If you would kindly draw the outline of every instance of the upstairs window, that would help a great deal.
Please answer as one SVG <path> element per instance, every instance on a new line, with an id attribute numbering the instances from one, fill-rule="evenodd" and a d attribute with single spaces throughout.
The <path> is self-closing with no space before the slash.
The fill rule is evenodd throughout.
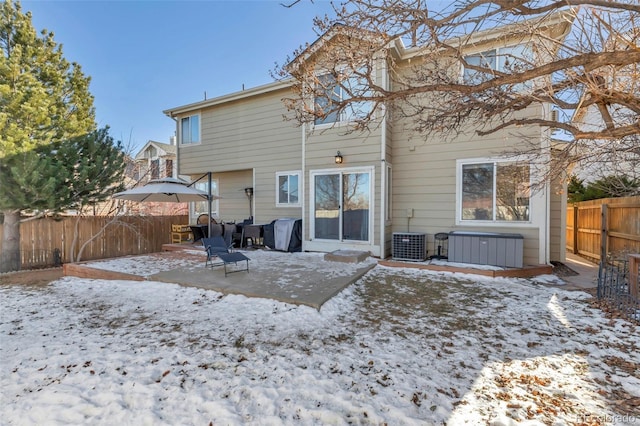
<path id="1" fill-rule="evenodd" d="M 181 144 L 192 144 L 200 142 L 200 119 L 199 115 L 192 115 L 194 116 L 185 117 L 181 119 Z"/>
<path id="2" fill-rule="evenodd" d="M 173 160 L 171 159 L 166 159 L 165 162 L 165 177 L 173 177 Z"/>
<path id="3" fill-rule="evenodd" d="M 509 222 L 526 222 L 530 220 L 530 166 L 526 164 L 503 161 L 477 163 L 459 163 L 458 178 L 461 182 L 460 207 L 460 217 L 462 221 Z"/>
<path id="4" fill-rule="evenodd" d="M 296 171 L 297 172 L 280 172 L 276 174 L 277 196 L 276 205 L 282 207 L 289 207 L 300 206 L 299 193 L 300 172 Z"/>
<path id="5" fill-rule="evenodd" d="M 487 69 L 487 73 L 464 66 L 462 80 L 467 84 L 478 84 L 493 77 L 492 71 L 497 71 L 510 74 L 513 73 L 521 72 L 533 65 L 533 56 L 530 48 L 526 45 L 517 45 L 514 46 L 488 50 L 480 53 L 469 55 L 464 57 L 465 62 L 470 65 Z M 519 84 L 524 87 L 524 83 Z"/>
<path id="6" fill-rule="evenodd" d="M 160 170 L 159 159 L 155 159 L 150 161 L 150 171 L 151 179 L 159 179 L 160 175 Z"/>
<path id="7" fill-rule="evenodd" d="M 323 94 L 315 96 L 314 103 L 315 111 L 326 114 L 322 117 L 318 117 L 314 120 L 316 125 L 329 124 L 352 121 L 366 117 L 371 110 L 371 103 L 366 101 L 352 102 L 346 105 L 339 113 L 335 109 L 339 103 L 346 101 L 355 96 L 369 96 L 370 92 L 366 75 L 367 71 L 363 69 L 353 73 L 344 72 L 336 74 L 323 74 L 318 77 L 317 92 Z"/>
<path id="8" fill-rule="evenodd" d="M 490 70 L 497 70 L 496 63 L 496 50 L 490 50 L 480 53 L 467 56 L 464 59 L 466 63 L 470 65 L 489 69 Z M 463 79 L 466 84 L 476 84 L 488 79 L 488 75 L 482 72 L 465 66 L 463 73 Z"/>

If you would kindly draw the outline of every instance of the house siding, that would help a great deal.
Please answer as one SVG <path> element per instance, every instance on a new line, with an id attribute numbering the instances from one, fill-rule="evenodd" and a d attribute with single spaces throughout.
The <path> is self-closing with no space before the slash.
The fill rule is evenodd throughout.
<path id="1" fill-rule="evenodd" d="M 276 207 L 276 172 L 302 170 L 301 141 L 301 130 L 294 122 L 282 120 L 286 110 L 281 99 L 288 94 L 287 88 L 201 110 L 201 143 L 193 145 L 181 145 L 180 166 L 181 173 L 199 177 L 203 173 L 211 171 L 219 182 L 220 198 L 220 214 L 224 220 L 240 220 L 249 216 L 249 203 L 244 191 L 245 187 L 254 187 L 254 222 L 259 223 L 267 223 L 279 217 L 302 217 L 301 207 L 284 208 Z M 190 112 L 185 116 L 194 114 Z"/>
<path id="2" fill-rule="evenodd" d="M 496 158 L 507 150 L 512 150 L 530 137 L 540 139 L 540 132 L 535 128 L 528 129 L 518 128 L 518 135 L 513 135 L 506 131 L 502 131 L 483 137 L 476 136 L 472 129 L 466 129 L 451 140 L 417 135 L 411 130 L 411 123 L 397 116 L 392 131 L 393 149 L 393 232 L 427 232 L 428 255 L 432 255 L 434 246 L 433 237 L 435 233 L 459 230 L 513 233 L 518 233 L 524 236 L 524 264 L 539 264 L 540 227 L 545 223 L 545 217 L 532 217 L 532 223 L 503 225 L 495 224 L 488 226 L 456 223 L 456 177 L 457 169 L 456 160 L 491 157 Z M 536 114 L 542 111 L 538 108 L 532 108 L 526 113 Z M 407 209 L 413 209 L 413 218 L 407 218 Z M 543 201 L 536 199 L 532 202 L 539 203 Z"/>
<path id="3" fill-rule="evenodd" d="M 555 261 L 564 262 L 566 257 L 566 234 L 564 225 L 566 222 L 567 200 L 565 195 L 567 187 L 566 182 L 561 182 L 557 180 L 553 183 L 550 199 L 550 239 L 549 243 L 550 251 L 550 260 Z"/>
<path id="4" fill-rule="evenodd" d="M 220 184 L 220 215 L 225 219 L 241 219 L 248 215 L 248 202 L 243 189 L 248 186 L 254 187 L 254 209 L 256 223 L 267 223 L 278 217 L 303 217 L 304 250 L 332 250 L 338 247 L 361 247 L 383 258 L 392 254 L 392 233 L 397 232 L 427 232 L 429 254 L 433 254 L 434 233 L 456 231 L 474 231 L 518 233 L 524 237 L 524 263 L 528 265 L 538 264 L 549 258 L 563 257 L 563 196 L 558 193 L 540 193 L 532 196 L 529 223 L 498 223 L 482 224 L 457 221 L 458 160 L 496 158 L 532 140 L 542 144 L 544 136 L 538 128 L 526 127 L 496 132 L 479 138 L 474 128 L 462 128 L 451 138 L 425 136 L 412 130 L 415 125 L 411 119 L 402 117 L 397 110 L 389 111 L 382 126 L 371 126 L 371 132 L 347 132 L 348 128 L 306 125 L 301 128 L 283 118 L 287 113 L 281 99 L 289 96 L 289 89 L 275 84 L 249 90 L 246 97 L 243 92 L 179 108 L 177 118 L 197 113 L 201 115 L 201 144 L 180 145 L 179 172 L 193 175 L 212 171 Z M 348 170 L 354 168 L 368 168 L 373 172 L 371 207 L 373 211 L 370 242 L 362 243 L 351 241 L 313 241 L 311 235 L 313 215 L 312 182 L 310 178 L 313 172 Z M 276 207 L 276 172 L 301 171 L 300 190 L 304 207 Z M 395 68 L 389 75 L 400 81 L 419 66 L 430 66 L 417 56 L 408 57 L 420 53 L 416 50 L 392 63 Z M 392 214 L 390 220 L 385 220 L 383 177 L 388 163 L 392 168 Z M 377 63 L 377 83 L 388 88 L 384 61 Z M 520 112 L 522 116 L 543 116 L 543 107 L 535 106 Z M 478 51 L 490 48 L 496 43 L 483 40 L 475 45 Z M 335 164 L 334 157 L 339 150 L 343 158 L 343 164 Z M 461 71 L 455 65 L 449 69 L 453 76 Z M 429 102 L 425 96 L 420 101 Z"/>
<path id="5" fill-rule="evenodd" d="M 371 247 L 367 244 L 367 249 L 379 255 L 380 233 L 381 177 L 381 130 L 367 132 L 365 136 L 358 132 L 344 134 L 346 129 L 337 126 L 333 128 L 321 127 L 313 130 L 306 135 L 305 154 L 305 160 L 307 184 L 305 188 L 305 194 L 310 211 L 313 205 L 310 195 L 312 182 L 310 178 L 310 173 L 317 170 L 331 170 L 342 171 L 354 168 L 369 167 L 373 168 L 372 184 L 374 196 L 369 207 L 374 209 L 372 235 L 370 235 Z M 333 161 L 338 150 L 343 157 L 343 163 L 338 165 Z M 310 220 L 303 221 L 306 235 L 311 236 Z M 359 243 L 349 242 L 357 246 Z"/>
<path id="6" fill-rule="evenodd" d="M 259 96 L 201 110 L 201 143 L 193 145 L 181 145 L 180 169 L 182 173 L 203 172 L 211 170 L 224 171 L 246 168 L 246 164 L 261 164 L 270 163 L 283 166 L 294 165 L 299 168 L 301 164 L 300 145 L 300 130 L 292 121 L 283 121 L 283 115 L 287 112 L 281 100 L 287 91 L 281 90 Z"/>

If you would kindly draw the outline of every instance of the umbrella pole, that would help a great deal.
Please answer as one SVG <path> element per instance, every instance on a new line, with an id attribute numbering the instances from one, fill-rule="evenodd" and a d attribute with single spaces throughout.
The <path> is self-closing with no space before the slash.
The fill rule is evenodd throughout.
<path id="1" fill-rule="evenodd" d="M 211 229 L 212 207 L 212 173 L 208 171 L 208 217 L 209 215 L 208 222 L 208 236 L 211 237 Z"/>

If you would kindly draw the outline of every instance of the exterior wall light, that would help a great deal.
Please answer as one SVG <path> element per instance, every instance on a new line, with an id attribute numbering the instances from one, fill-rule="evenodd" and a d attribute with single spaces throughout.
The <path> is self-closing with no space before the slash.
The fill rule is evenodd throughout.
<path id="1" fill-rule="evenodd" d="M 342 164 L 343 162 L 343 158 L 340 152 L 341 151 L 337 151 L 337 153 L 335 157 L 335 163 L 338 164 Z"/>

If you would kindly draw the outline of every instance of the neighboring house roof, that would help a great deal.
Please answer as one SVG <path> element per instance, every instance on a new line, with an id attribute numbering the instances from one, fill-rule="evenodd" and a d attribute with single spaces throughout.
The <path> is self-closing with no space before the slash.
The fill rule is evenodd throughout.
<path id="1" fill-rule="evenodd" d="M 626 152 L 630 142 L 617 147 L 621 140 L 603 140 L 584 140 L 577 144 L 578 151 L 584 159 L 578 161 L 573 170 L 574 175 L 586 182 L 591 182 L 602 178 L 608 175 L 622 174 L 632 177 L 638 177 L 637 161 L 638 155 L 632 152 Z M 606 125 L 597 106 L 592 104 L 586 107 L 578 108 L 572 118 L 572 124 L 586 132 L 595 132 L 605 129 Z"/>
<path id="2" fill-rule="evenodd" d="M 149 140 L 143 147 L 135 156 L 135 160 L 143 160 L 147 158 L 144 154 L 145 154 L 149 147 L 154 147 L 159 151 L 158 156 L 175 156 L 177 153 L 177 149 L 176 145 L 168 144 Z"/>

